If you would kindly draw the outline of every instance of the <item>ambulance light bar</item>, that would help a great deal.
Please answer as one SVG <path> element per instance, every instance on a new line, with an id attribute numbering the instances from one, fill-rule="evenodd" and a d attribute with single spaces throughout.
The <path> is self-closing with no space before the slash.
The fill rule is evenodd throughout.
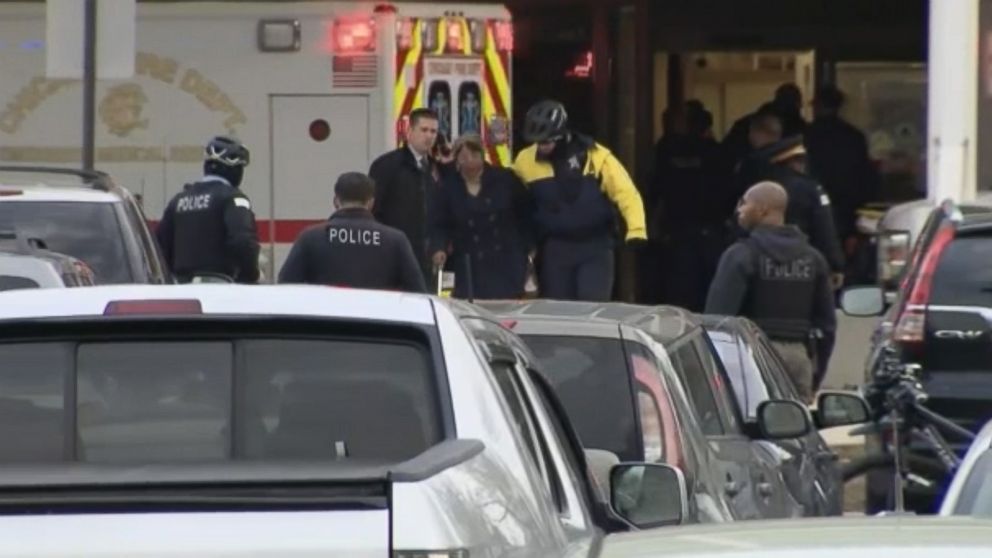
<path id="1" fill-rule="evenodd" d="M 358 20 L 335 20 L 333 27 L 333 42 L 336 52 L 345 54 L 375 51 L 375 36 L 374 19 L 360 19 Z"/>
<path id="2" fill-rule="evenodd" d="M 497 50 L 507 52 L 513 51 L 514 46 L 514 37 L 513 33 L 512 22 L 508 21 L 495 21 L 493 27 L 493 32 Z"/>

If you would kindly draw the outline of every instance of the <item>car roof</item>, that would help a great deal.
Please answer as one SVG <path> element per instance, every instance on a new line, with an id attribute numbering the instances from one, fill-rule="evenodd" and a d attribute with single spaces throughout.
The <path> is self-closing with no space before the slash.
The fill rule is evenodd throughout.
<path id="1" fill-rule="evenodd" d="M 855 517 L 761 520 L 657 529 L 615 535 L 608 540 L 602 556 L 658 557 L 696 557 L 721 556 L 727 558 L 762 558 L 772 554 L 789 555 L 788 551 L 802 551 L 804 556 L 836 556 L 842 548 L 844 557 L 880 556 L 877 551 L 882 548 L 937 547 L 959 548 L 963 546 L 978 547 L 988 553 L 992 548 L 992 521 L 967 517 L 889 516 L 885 517 Z M 872 549 L 876 552 L 857 552 L 861 549 Z"/>
<path id="2" fill-rule="evenodd" d="M 110 176 L 100 171 L 86 171 L 77 169 L 53 167 L 39 167 L 2 165 L 0 169 L 0 192 L 4 192 L 0 197 L 0 202 L 23 201 L 60 201 L 102 203 L 111 203 L 120 201 L 126 194 L 124 189 L 114 183 Z M 18 191 L 17 195 L 11 195 L 9 191 Z"/>
<path id="3" fill-rule="evenodd" d="M 629 326 L 643 330 L 663 343 L 673 341 L 702 325 L 697 317 L 688 311 L 674 306 L 649 306 L 612 302 L 607 303 L 599 302 L 538 300 L 534 301 L 499 301 L 482 303 L 482 305 L 501 317 L 525 320 L 533 319 L 548 322 L 569 322 L 573 325 L 580 324 L 600 324 L 614 327 L 618 324 Z"/>
<path id="4" fill-rule="evenodd" d="M 3 181 L 0 185 L 0 203 L 21 202 L 65 202 L 88 203 L 116 203 L 122 201 L 118 194 L 81 187 L 65 186 L 54 186 L 43 184 L 11 184 Z M 11 195 L 4 192 L 17 189 L 18 195 Z"/>
<path id="5" fill-rule="evenodd" d="M 435 325 L 434 306 L 430 296 L 404 293 L 303 285 L 263 285 L 189 284 L 185 285 L 134 285 L 98 286 L 75 289 L 60 289 L 43 292 L 37 291 L 0 292 L 0 322 L 68 318 L 113 319 L 102 317 L 107 306 L 112 301 L 169 300 L 199 300 L 203 315 L 220 317 L 230 316 L 314 317 L 385 321 L 427 325 Z"/>

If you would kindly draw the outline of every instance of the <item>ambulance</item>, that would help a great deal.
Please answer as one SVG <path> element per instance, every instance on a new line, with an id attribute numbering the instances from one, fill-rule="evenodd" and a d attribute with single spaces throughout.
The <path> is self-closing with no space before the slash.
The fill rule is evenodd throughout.
<path id="1" fill-rule="evenodd" d="M 330 215 L 333 183 L 342 171 L 367 171 L 374 158 L 401 145 L 411 109 L 427 106 L 439 113 L 441 131 L 451 141 L 468 132 L 482 134 L 490 163 L 507 167 L 511 162 L 511 103 L 513 28 L 509 10 L 494 4 L 389 3 L 332 1 L 316 2 L 245 2 L 138 3 L 137 8 L 135 72 L 130 79 L 99 79 L 96 94 L 96 165 L 140 197 L 149 219 L 158 219 L 168 200 L 186 184 L 202 175 L 203 144 L 213 135 L 228 134 L 247 144 L 253 155 L 242 188 L 252 200 L 263 248 L 263 274 L 272 281 L 298 232 Z M 0 3 L 0 163 L 77 167 L 81 164 L 82 112 L 82 81 L 46 78 L 45 3 Z"/>

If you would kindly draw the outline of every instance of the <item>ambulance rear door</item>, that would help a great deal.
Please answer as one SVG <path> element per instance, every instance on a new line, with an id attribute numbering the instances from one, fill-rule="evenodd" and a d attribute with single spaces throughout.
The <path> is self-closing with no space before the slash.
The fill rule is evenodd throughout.
<path id="1" fill-rule="evenodd" d="M 296 237 L 307 227 L 323 221 L 332 213 L 333 185 L 339 175 L 345 172 L 368 172 L 371 159 L 369 110 L 370 100 L 367 94 L 335 94 L 331 95 L 274 95 L 270 97 L 272 152 L 272 205 L 274 218 L 271 222 L 258 222 L 259 232 L 269 259 L 268 277 L 275 279 Z"/>

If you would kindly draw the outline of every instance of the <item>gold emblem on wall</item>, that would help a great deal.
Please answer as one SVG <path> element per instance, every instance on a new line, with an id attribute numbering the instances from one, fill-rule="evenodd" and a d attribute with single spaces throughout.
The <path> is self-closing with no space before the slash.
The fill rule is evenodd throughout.
<path id="1" fill-rule="evenodd" d="M 98 109 L 98 113 L 102 121 L 107 127 L 109 132 L 119 137 L 126 137 L 137 129 L 147 129 L 149 120 L 141 118 L 144 106 L 148 99 L 141 87 L 133 83 L 127 83 L 110 88 L 100 103 Z"/>

